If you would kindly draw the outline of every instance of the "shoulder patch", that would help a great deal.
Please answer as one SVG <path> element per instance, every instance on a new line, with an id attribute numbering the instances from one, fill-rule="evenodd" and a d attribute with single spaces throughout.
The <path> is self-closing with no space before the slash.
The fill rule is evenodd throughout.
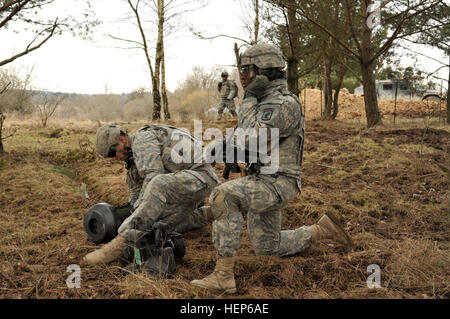
<path id="1" fill-rule="evenodd" d="M 272 109 L 265 109 L 263 112 L 261 119 L 261 120 L 265 121 L 269 121 L 272 117 L 273 113 L 274 110 Z"/>

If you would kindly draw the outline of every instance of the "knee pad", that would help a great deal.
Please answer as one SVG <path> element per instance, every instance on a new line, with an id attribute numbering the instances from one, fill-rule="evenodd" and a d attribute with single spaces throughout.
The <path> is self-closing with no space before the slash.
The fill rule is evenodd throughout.
<path id="1" fill-rule="evenodd" d="M 221 188 L 215 188 L 212 192 L 210 196 L 209 202 L 211 207 L 211 211 L 213 215 L 215 220 L 221 219 L 226 217 L 228 214 L 228 207 L 226 203 L 226 192 Z"/>

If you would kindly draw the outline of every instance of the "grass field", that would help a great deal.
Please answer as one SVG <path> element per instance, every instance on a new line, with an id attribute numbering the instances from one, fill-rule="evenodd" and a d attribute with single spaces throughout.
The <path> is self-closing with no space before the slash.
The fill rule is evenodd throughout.
<path id="1" fill-rule="evenodd" d="M 306 124 L 307 128 L 302 184 L 303 192 L 283 210 L 283 228 L 288 229 L 313 224 L 324 212 L 332 210 L 340 215 L 356 244 L 354 251 L 346 253 L 343 248 L 325 241 L 294 257 L 281 259 L 269 256 L 255 256 L 244 231 L 235 269 L 238 292 L 234 298 L 450 298 L 450 155 L 450 128 L 441 124 L 424 125 L 422 121 L 402 121 L 394 127 L 390 124 L 366 130 L 363 123 L 353 122 L 309 120 Z M 0 298 L 221 298 L 225 296 L 191 287 L 188 281 L 200 278 L 213 270 L 215 263 L 215 252 L 211 239 L 211 225 L 185 234 L 187 249 L 186 257 L 177 265 L 177 273 L 173 279 L 154 280 L 143 275 L 123 274 L 120 261 L 108 266 L 89 266 L 81 269 L 82 289 L 67 289 L 67 265 L 79 263 L 81 257 L 96 247 L 86 239 L 83 229 L 83 216 L 91 205 L 104 201 L 115 205 L 127 201 L 128 191 L 125 181 L 125 169 L 122 164 L 95 157 L 92 143 L 99 123 L 91 122 L 52 121 L 45 130 L 30 122 L 19 123 L 15 136 L 4 141 L 6 153 L 0 157 Z M 368 289 L 366 282 L 368 276 L 367 267 L 375 263 L 381 267 L 381 289 Z M 234 127 L 236 121 L 205 121 L 202 127 Z M 133 133 L 143 123 L 122 123 Z M 192 129 L 193 122 L 170 122 L 175 125 Z M 90 201 L 83 197 L 80 186 L 86 183 Z M 222 167 L 216 167 L 220 176 Z"/>

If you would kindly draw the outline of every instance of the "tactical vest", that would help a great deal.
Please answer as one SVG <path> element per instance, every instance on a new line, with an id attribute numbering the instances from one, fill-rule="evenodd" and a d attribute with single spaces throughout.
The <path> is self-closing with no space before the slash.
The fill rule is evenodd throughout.
<path id="1" fill-rule="evenodd" d="M 284 175 L 295 177 L 300 177 L 303 157 L 305 126 L 304 116 L 300 102 L 297 96 L 283 87 L 280 87 L 276 90 L 272 91 L 261 100 L 258 104 L 258 109 L 263 110 L 271 105 L 278 108 L 289 99 L 294 99 L 288 102 L 291 103 L 295 103 L 298 107 L 298 111 L 297 115 L 300 117 L 296 126 L 291 128 L 289 132 L 282 132 L 280 129 L 279 160 L 279 164 L 278 173 Z M 273 127 L 282 127 L 285 123 L 280 123 L 278 126 L 274 123 Z M 258 116 L 264 116 L 264 114 L 258 114 Z M 296 116 L 292 113 L 292 117 Z"/>

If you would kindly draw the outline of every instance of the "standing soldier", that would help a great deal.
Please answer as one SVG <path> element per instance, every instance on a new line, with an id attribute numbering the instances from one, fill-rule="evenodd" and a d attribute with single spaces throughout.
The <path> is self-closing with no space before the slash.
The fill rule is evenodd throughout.
<path id="1" fill-rule="evenodd" d="M 173 152 L 180 153 L 173 148 L 180 145 L 181 141 L 174 139 L 174 135 L 183 137 L 190 149 L 191 157 L 194 153 L 195 141 L 191 135 L 175 127 L 159 125 L 148 125 L 140 129 L 137 133 L 130 135 L 121 130 L 120 125 L 105 125 L 98 129 L 95 140 L 96 152 L 102 156 L 124 161 L 127 168 L 127 183 L 130 190 L 130 202 L 135 211 L 119 226 L 118 235 L 111 242 L 85 256 L 83 260 L 89 264 L 108 263 L 120 257 L 127 242 L 132 242 L 143 235 L 145 230 L 151 229 L 153 224 L 158 221 L 162 221 L 170 227 L 170 231 L 184 232 L 205 226 L 213 220 L 210 210 L 203 207 L 199 208 L 199 205 L 218 183 L 218 179 L 212 166 L 201 160 L 192 159 L 188 162 L 174 161 Z"/>
<path id="2" fill-rule="evenodd" d="M 227 107 L 232 115 L 236 116 L 234 99 L 238 94 L 238 88 L 233 80 L 228 80 L 228 72 L 225 71 L 221 73 L 222 81 L 218 83 L 218 90 L 220 94 L 220 103 L 218 109 L 218 119 L 221 120 L 224 109 Z"/>
<path id="3" fill-rule="evenodd" d="M 215 218 L 212 235 L 214 244 L 218 252 L 218 259 L 213 273 L 201 280 L 192 280 L 191 284 L 199 287 L 233 293 L 237 291 L 233 271 L 236 253 L 240 245 L 240 238 L 244 220 L 242 211 L 247 212 L 247 234 L 256 254 L 265 255 L 291 256 L 305 250 L 313 244 L 322 239 L 330 239 L 349 247 L 353 245 L 351 239 L 341 225 L 338 218 L 330 212 L 322 216 L 317 224 L 292 230 L 281 231 L 281 211 L 301 190 L 300 180 L 304 139 L 304 118 L 298 98 L 287 89 L 284 59 L 279 49 L 272 45 L 261 43 L 251 47 L 241 55 L 239 64 L 241 82 L 245 90 L 244 99 L 239 109 L 238 120 L 238 127 L 243 129 L 254 128 L 258 134 L 260 128 L 279 128 L 279 147 L 278 169 L 276 173 L 263 175 L 261 169 L 269 164 L 260 163 L 247 165 L 249 175 L 222 184 L 214 189 L 209 198 L 212 213 Z M 248 138 L 245 147 L 250 153 Z M 265 138 L 258 135 L 258 139 Z"/>

